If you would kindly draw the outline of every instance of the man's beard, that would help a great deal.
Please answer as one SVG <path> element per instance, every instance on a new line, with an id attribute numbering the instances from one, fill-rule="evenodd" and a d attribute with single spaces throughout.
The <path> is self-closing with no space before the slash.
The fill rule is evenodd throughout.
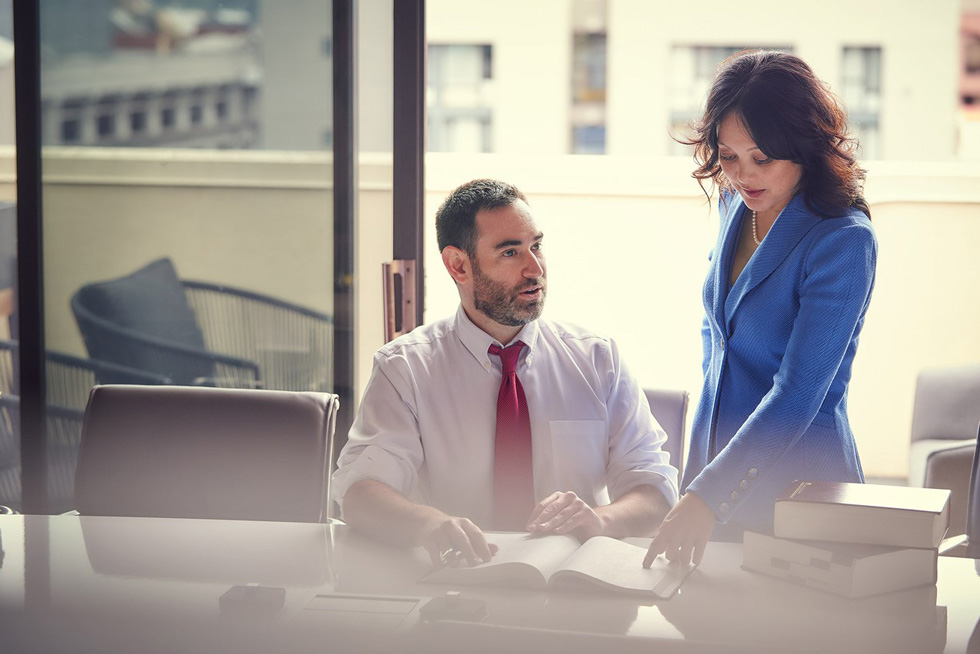
<path id="1" fill-rule="evenodd" d="M 474 308 L 501 325 L 510 326 L 522 326 L 539 318 L 542 312 L 547 289 L 545 277 L 529 280 L 516 287 L 508 289 L 505 285 L 484 275 L 478 266 L 473 265 L 474 285 Z M 533 302 L 519 302 L 519 296 L 521 292 L 536 286 L 541 286 L 541 298 Z"/>

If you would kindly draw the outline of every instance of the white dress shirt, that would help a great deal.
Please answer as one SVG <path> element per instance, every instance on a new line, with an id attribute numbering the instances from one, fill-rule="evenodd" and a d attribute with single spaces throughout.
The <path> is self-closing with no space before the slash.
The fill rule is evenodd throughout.
<path id="1" fill-rule="evenodd" d="M 348 487 L 362 479 L 379 480 L 418 503 L 431 505 L 451 515 L 467 517 L 484 529 L 491 525 L 493 494 L 493 470 L 497 396 L 501 381 L 501 360 L 487 351 L 496 340 L 469 320 L 461 306 L 453 317 L 422 326 L 382 347 L 375 355 L 373 371 L 333 478 L 334 496 L 341 504 Z M 651 414 L 647 400 L 634 377 L 626 369 L 612 340 L 581 329 L 540 319 L 525 325 L 515 339 L 526 343 L 517 371 L 527 398 L 531 424 L 535 497 L 537 502 L 556 491 L 572 491 L 593 507 L 608 504 L 636 485 L 647 484 L 659 489 L 672 506 L 677 500 L 677 472 L 662 449 L 667 436 Z"/>

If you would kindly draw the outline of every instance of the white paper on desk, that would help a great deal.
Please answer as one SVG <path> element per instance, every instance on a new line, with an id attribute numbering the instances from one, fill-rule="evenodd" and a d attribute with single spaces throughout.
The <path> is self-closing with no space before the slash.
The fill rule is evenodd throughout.
<path id="1" fill-rule="evenodd" d="M 617 592 L 630 592 L 643 595 L 652 594 L 665 599 L 671 597 L 695 566 L 671 564 L 662 556 L 658 556 L 652 563 L 649 569 L 641 567 L 647 549 L 612 538 L 598 537 L 588 540 L 565 562 L 561 569 L 552 576 L 552 584 L 557 586 L 576 585 L 579 578 L 592 586 L 597 583 Z"/>

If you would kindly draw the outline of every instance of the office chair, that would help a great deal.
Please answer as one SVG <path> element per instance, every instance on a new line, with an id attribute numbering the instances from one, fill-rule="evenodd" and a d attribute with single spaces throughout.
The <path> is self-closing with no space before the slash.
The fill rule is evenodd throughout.
<path id="1" fill-rule="evenodd" d="M 93 388 L 85 414 L 75 480 L 75 507 L 83 515 L 137 516 L 306 522 L 323 522 L 328 519 L 329 479 L 338 397 L 326 393 L 169 386 L 106 385 Z"/>
<path id="2" fill-rule="evenodd" d="M 940 554 L 948 556 L 957 556 L 980 559 L 980 427 L 978 427 L 978 443 L 974 443 L 972 465 L 967 504 L 965 534 L 948 538 L 940 545 Z"/>
<path id="3" fill-rule="evenodd" d="M 980 415 L 980 365 L 923 369 L 919 374 L 916 382 L 910 438 L 909 485 L 951 489 L 949 535 L 962 534 L 965 530 L 971 463 L 976 442 L 976 430 Z"/>
<path id="4" fill-rule="evenodd" d="M 670 454 L 670 463 L 678 469 L 678 479 L 680 479 L 683 469 L 682 463 L 685 441 L 686 420 L 689 395 L 687 391 L 657 389 L 644 389 L 652 413 L 668 436 L 664 449 Z"/>

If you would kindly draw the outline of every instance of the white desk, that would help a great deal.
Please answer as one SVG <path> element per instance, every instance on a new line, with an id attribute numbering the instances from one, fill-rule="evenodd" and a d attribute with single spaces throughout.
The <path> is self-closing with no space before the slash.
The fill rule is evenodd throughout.
<path id="1" fill-rule="evenodd" d="M 481 622 L 419 621 L 419 610 L 429 597 L 442 595 L 450 587 L 416 583 L 429 564 L 423 551 L 391 548 L 363 538 L 344 527 L 311 524 L 59 516 L 0 516 L 0 539 L 5 555 L 0 568 L 0 649 L 4 652 L 368 652 L 498 652 L 788 652 L 966 652 L 980 617 L 980 570 L 975 560 L 940 557 L 939 584 L 863 600 L 846 600 L 741 570 L 738 544 L 710 543 L 704 561 L 672 599 L 654 604 L 606 594 L 549 593 L 472 587 L 456 589 L 486 602 L 487 617 Z M 250 583 L 286 588 L 285 606 L 272 617 L 221 614 L 217 599 L 233 585 Z"/>

